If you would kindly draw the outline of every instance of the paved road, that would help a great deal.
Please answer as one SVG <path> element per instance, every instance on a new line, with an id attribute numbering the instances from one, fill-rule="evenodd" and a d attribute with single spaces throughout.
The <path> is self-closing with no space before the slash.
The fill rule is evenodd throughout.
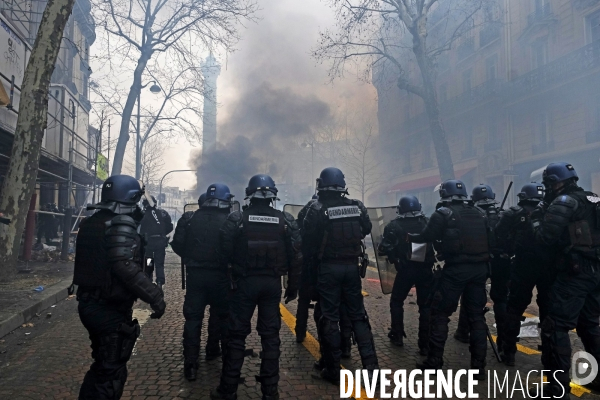
<path id="1" fill-rule="evenodd" d="M 81 381 L 91 362 L 88 336 L 76 314 L 76 299 L 66 299 L 33 320 L 33 326 L 21 327 L 0 341 L 0 399 L 76 399 Z M 129 365 L 129 376 L 123 399 L 171 399 L 175 398 L 208 399 L 210 390 L 218 384 L 221 360 L 202 361 L 197 382 L 189 383 L 183 377 L 183 362 L 181 352 L 181 339 L 183 324 L 182 308 L 184 292 L 180 288 L 178 258 L 170 252 L 168 256 L 166 294 L 167 312 L 161 320 L 148 320 L 148 307 L 142 303 L 136 303 L 136 315 L 143 324 L 141 336 Z M 317 343 L 311 336 L 302 344 L 297 344 L 293 333 L 295 309 L 295 302 L 282 307 L 283 322 L 281 333 L 282 344 L 280 398 L 288 400 L 339 399 L 339 388 L 311 377 L 312 364 L 318 351 Z M 391 369 L 412 369 L 419 358 L 417 351 L 417 309 L 413 297 L 407 298 L 406 311 L 407 338 L 403 348 L 394 347 L 389 342 L 387 335 L 390 323 L 388 297 L 381 294 L 376 274 L 371 270 L 364 284 L 366 306 L 370 317 L 381 367 Z M 524 376 L 532 369 L 542 369 L 536 349 L 539 339 L 523 339 L 521 351 L 517 356 L 518 368 L 510 368 L 513 377 L 517 370 Z M 247 381 L 238 390 L 239 399 L 260 399 L 260 389 L 254 380 L 259 371 L 259 357 L 248 357 L 241 372 Z M 445 367 L 452 369 L 469 368 L 469 347 L 450 338 L 446 348 Z M 351 360 L 343 360 L 344 368 L 353 369 L 360 368 L 360 358 L 354 346 Z M 488 366 L 499 373 L 506 371 L 506 367 L 496 361 L 489 350 Z M 259 351 L 261 342 L 254 331 L 248 339 L 247 347 Z M 487 381 L 480 383 L 480 398 L 487 398 Z M 316 329 L 311 320 L 309 330 L 316 337 Z M 523 398 L 521 392 L 516 391 L 511 398 Z M 577 394 L 586 398 L 593 397 L 579 390 Z M 579 340 L 574 340 L 576 349 L 581 347 Z M 535 314 L 537 308 L 533 306 L 528 311 Z M 491 327 L 493 317 L 488 315 L 488 321 Z M 450 332 L 456 327 L 453 320 Z M 498 393 L 497 398 L 508 398 Z"/>

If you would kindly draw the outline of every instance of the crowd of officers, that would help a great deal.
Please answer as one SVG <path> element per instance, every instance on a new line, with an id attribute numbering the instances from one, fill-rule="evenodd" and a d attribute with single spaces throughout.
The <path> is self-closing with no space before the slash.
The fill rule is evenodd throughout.
<path id="1" fill-rule="evenodd" d="M 486 185 L 476 186 L 469 200 L 463 182 L 449 179 L 440 186 L 440 202 L 429 219 L 423 215 L 418 199 L 408 196 L 399 200 L 398 217 L 387 225 L 377 252 L 394 264 L 397 270 L 390 303 L 392 322 L 389 339 L 401 347 L 405 336 L 402 305 L 412 287 L 416 285 L 419 313 L 418 348 L 424 360 L 416 365 L 422 369 L 441 369 L 450 316 L 462 305 L 457 339 L 470 342 L 471 365 L 483 380 L 487 349 L 486 280 L 491 277 L 491 290 L 502 360 L 513 367 L 522 315 L 531 300 L 533 288 L 537 286 L 542 334 L 542 361 L 545 370 L 562 371 L 548 376 L 553 396 L 568 398 L 571 348 L 568 332 L 576 327 L 586 351 L 600 360 L 600 197 L 577 186 L 578 176 L 570 163 L 552 163 L 544 170 L 543 185 L 527 184 L 520 190 L 518 205 L 507 210 L 498 209 L 492 189 Z M 274 180 L 267 175 L 252 176 L 246 190 L 247 207 L 231 213 L 233 196 L 225 184 L 211 184 L 199 200 L 200 209 L 182 215 L 170 244 L 186 266 L 187 289 L 183 309 L 185 320 L 183 339 L 184 375 L 190 382 L 198 378 L 201 328 L 206 306 L 210 306 L 206 359 L 223 358 L 220 385 L 210 393 L 212 399 L 236 399 L 252 316 L 258 307 L 257 329 L 262 344 L 260 373 L 256 377 L 265 400 L 278 400 L 282 276 L 288 276 L 284 296 L 286 304 L 298 297 L 296 341 L 304 341 L 310 302 L 317 301 L 314 314 L 322 357 L 315 364 L 315 376 L 338 384 L 341 357 L 349 356 L 352 339 L 356 342 L 364 368 L 370 373 L 380 368 L 362 294 L 361 281 L 366 265 L 364 240 L 373 227 L 362 202 L 348 198 L 344 176 L 338 168 L 325 168 L 317 180 L 317 193 L 296 218 L 273 207 L 278 194 Z M 92 207 L 99 211 L 82 222 L 77 243 L 74 283 L 78 285 L 79 315 L 91 338 L 93 363 L 80 389 L 80 399 L 120 399 L 127 376 L 126 365 L 140 331 L 138 322 L 132 319 L 132 305 L 139 298 L 151 305 L 153 318 L 161 318 L 166 306 L 161 285 L 154 285 L 145 272 L 144 238 L 138 231 L 144 215 L 138 205 L 145 191 L 133 177 L 122 175 L 110 177 L 103 185 L 101 202 Z M 442 262 L 443 270 L 433 268 Z"/>

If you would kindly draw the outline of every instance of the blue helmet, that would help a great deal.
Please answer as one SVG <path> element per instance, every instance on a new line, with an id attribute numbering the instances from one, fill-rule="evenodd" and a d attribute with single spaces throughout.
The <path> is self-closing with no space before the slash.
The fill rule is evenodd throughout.
<path id="1" fill-rule="evenodd" d="M 139 202 L 144 192 L 140 184 L 134 177 L 126 175 L 115 175 L 108 178 L 103 184 L 101 194 L 101 202 L 105 203 L 114 202 L 131 205 L 135 204 Z"/>
<path id="2" fill-rule="evenodd" d="M 530 200 L 539 201 L 543 200 L 544 194 L 545 196 L 544 186 L 541 185 L 534 182 L 526 184 L 522 187 L 521 192 L 517 194 L 519 201 L 523 201 Z"/>
<path id="3" fill-rule="evenodd" d="M 324 168 L 320 174 L 320 178 L 317 178 L 317 191 L 329 191 L 346 192 L 346 186 L 345 177 L 341 170 L 334 167 Z"/>
<path id="4" fill-rule="evenodd" d="M 493 204 L 496 196 L 492 189 L 489 185 L 484 184 L 480 184 L 473 188 L 471 199 L 476 203 L 480 202 L 483 203 L 489 204 Z"/>
<path id="5" fill-rule="evenodd" d="M 259 174 L 252 177 L 249 181 L 248 186 L 245 191 L 246 195 L 246 199 L 251 198 L 277 199 L 278 190 L 273 179 L 269 175 L 263 174 Z"/>
<path id="6" fill-rule="evenodd" d="M 575 181 L 579 179 L 577 174 L 574 168 L 571 164 L 563 162 L 558 163 L 553 163 L 549 164 L 543 172 L 543 184 L 547 187 L 552 184 L 564 181 L 571 179 Z"/>
<path id="7" fill-rule="evenodd" d="M 409 212 L 416 212 L 421 211 L 422 208 L 417 197 L 413 196 L 404 196 L 399 199 L 398 212 L 399 214 L 403 214 Z"/>
<path id="8" fill-rule="evenodd" d="M 311 198 L 313 200 L 318 200 L 318 196 L 317 194 L 313 194 Z"/>
<path id="9" fill-rule="evenodd" d="M 209 186 L 206 192 L 206 200 L 219 200 L 229 202 L 232 198 L 229 187 L 227 185 L 220 183 L 216 183 Z"/>
<path id="10" fill-rule="evenodd" d="M 468 197 L 465 185 L 462 181 L 458 180 L 451 179 L 444 182 L 441 185 L 439 192 L 442 199 L 465 199 Z"/>
<path id="11" fill-rule="evenodd" d="M 199 197 L 198 202 L 199 206 L 201 207 L 206 200 L 206 195 L 207 197 L 206 193 L 202 193 Z"/>

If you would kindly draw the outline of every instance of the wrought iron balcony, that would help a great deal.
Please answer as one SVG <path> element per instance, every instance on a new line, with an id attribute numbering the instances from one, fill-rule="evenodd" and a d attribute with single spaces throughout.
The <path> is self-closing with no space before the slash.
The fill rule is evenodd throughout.
<path id="1" fill-rule="evenodd" d="M 549 21 L 554 19 L 554 15 L 551 10 L 550 3 L 545 3 L 542 7 L 535 10 L 534 12 L 530 13 L 527 17 L 528 26 L 530 27 L 536 24 Z"/>
<path id="2" fill-rule="evenodd" d="M 547 88 L 558 83 L 571 79 L 592 69 L 600 66 L 600 41 L 596 41 L 572 52 L 526 74 L 510 82 L 508 89 L 505 93 L 507 99 L 515 99 Z"/>
<path id="3" fill-rule="evenodd" d="M 494 22 L 490 22 L 489 24 L 482 28 L 479 34 L 480 36 L 479 41 L 480 39 L 480 47 L 483 47 L 487 45 L 500 38 L 501 32 L 500 25 Z"/>
<path id="4" fill-rule="evenodd" d="M 600 142 L 600 129 L 594 131 L 586 133 L 586 143 L 589 144 L 593 143 Z"/>
<path id="5" fill-rule="evenodd" d="M 544 141 L 546 142 L 541 142 L 537 144 L 533 144 L 532 149 L 533 155 L 543 154 L 554 150 L 555 146 L 554 145 L 554 141 Z"/>

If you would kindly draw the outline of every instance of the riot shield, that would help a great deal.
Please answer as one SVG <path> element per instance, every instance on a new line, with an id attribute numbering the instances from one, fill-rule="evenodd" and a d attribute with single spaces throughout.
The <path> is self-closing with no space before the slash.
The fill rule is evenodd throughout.
<path id="1" fill-rule="evenodd" d="M 194 212 L 199 209 L 199 207 L 198 203 L 189 203 L 184 206 L 184 213 L 190 211 Z M 241 210 L 241 206 L 239 202 L 240 201 L 233 201 L 231 205 L 231 212 L 239 211 Z"/>
<path id="2" fill-rule="evenodd" d="M 389 207 L 367 208 L 368 214 L 373 225 L 371 233 L 372 242 L 375 255 L 375 259 L 379 273 L 381 289 L 384 294 L 391 294 L 396 274 L 396 270 L 394 264 L 388 262 L 387 258 L 384 256 L 379 256 L 377 249 L 382 240 L 385 226 L 397 217 L 397 208 L 393 206 Z"/>
<path id="3" fill-rule="evenodd" d="M 299 213 L 302 209 L 305 206 L 303 205 L 289 204 L 285 204 L 282 211 L 287 212 L 290 214 L 295 218 L 297 218 Z"/>

